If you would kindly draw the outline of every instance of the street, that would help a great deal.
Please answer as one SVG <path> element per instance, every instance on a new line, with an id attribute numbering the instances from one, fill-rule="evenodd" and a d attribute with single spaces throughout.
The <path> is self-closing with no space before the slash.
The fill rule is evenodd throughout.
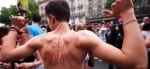
<path id="1" fill-rule="evenodd" d="M 95 64 L 93 69 L 109 69 L 109 67 L 108 63 L 107 63 L 103 61 L 101 61 L 97 59 L 93 60 L 96 62 L 94 62 Z M 117 69 L 115 67 L 112 69 Z"/>

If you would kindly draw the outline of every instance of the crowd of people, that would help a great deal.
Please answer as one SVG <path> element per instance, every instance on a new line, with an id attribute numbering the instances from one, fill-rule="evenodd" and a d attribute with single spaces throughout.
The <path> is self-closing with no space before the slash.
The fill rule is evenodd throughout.
<path id="1" fill-rule="evenodd" d="M 44 33 L 44 29 L 43 31 L 42 28 L 41 28 L 39 23 L 40 23 L 41 18 L 39 14 L 37 13 L 33 13 L 32 18 L 31 17 L 32 21 L 33 24 L 32 25 L 28 25 L 28 24 L 18 30 L 18 34 L 16 42 L 17 46 L 16 44 L 16 49 L 19 45 L 20 46 L 26 43 L 29 39 L 33 37 Z M 39 53 L 39 51 L 35 52 L 33 55 L 17 60 L 12 62 L 6 63 L 8 64 L 1 62 L 1 66 L 0 68 L 13 69 L 44 69 L 44 65 L 43 67 L 42 62 L 43 62 L 41 57 Z M 1 38 L 6 35 L 7 35 L 11 27 L 7 26 L 9 27 L 5 26 L 1 26 L 3 27 L 0 27 Z M 10 66 L 5 66 L 8 65 Z M 2 46 L 2 43 L 1 44 Z"/>
<path id="2" fill-rule="evenodd" d="M 148 64 L 150 57 L 150 31 L 149 24 L 150 26 L 150 21 L 149 17 L 144 17 L 142 23 L 138 23 L 138 22 L 135 16 L 132 0 L 116 0 L 112 5 L 112 10 L 105 10 L 104 12 L 112 16 L 116 17 L 120 17 L 116 24 L 111 21 L 104 23 L 92 24 L 80 23 L 76 23 L 74 30 L 68 24 L 70 16 L 70 9 L 67 1 L 63 0 L 53 0 L 49 2 L 45 8 L 45 11 L 48 18 L 48 26 L 40 26 L 41 16 L 37 13 L 33 13 L 32 18 L 32 24 L 28 26 L 28 19 L 21 16 L 13 16 L 11 20 L 12 26 L 6 27 L 8 26 L 0 27 L 0 67 L 7 69 L 92 69 L 94 65 L 94 57 L 96 57 L 111 64 L 115 65 L 119 68 L 124 69 L 147 69 L 149 65 Z M 146 55 L 148 51 L 148 56 Z M 48 28 L 49 30 L 45 30 Z"/>

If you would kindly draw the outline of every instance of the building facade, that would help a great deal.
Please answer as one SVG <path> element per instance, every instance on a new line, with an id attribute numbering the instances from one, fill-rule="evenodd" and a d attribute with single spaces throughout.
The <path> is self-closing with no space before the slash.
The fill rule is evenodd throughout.
<path id="1" fill-rule="evenodd" d="M 136 0 L 134 1 L 135 7 L 135 12 L 138 14 L 150 14 L 150 0 Z"/>
<path id="2" fill-rule="evenodd" d="M 47 24 L 47 19 L 45 13 L 45 6 L 47 5 L 48 1 L 49 0 L 38 0 L 39 8 L 39 14 L 41 15 L 42 19 L 41 20 L 43 24 Z"/>
<path id="3" fill-rule="evenodd" d="M 76 24 L 77 23 L 84 23 L 88 22 L 86 21 L 87 19 L 98 18 L 103 17 L 104 15 L 102 12 L 103 8 L 104 9 L 106 2 L 106 0 L 65 0 L 69 3 L 70 7 L 70 19 L 69 23 L 72 25 Z M 47 1 L 49 0 L 40 0 L 38 1 L 39 5 L 39 11 L 42 17 L 43 22 L 44 21 L 46 20 L 45 13 L 45 7 L 48 2 Z"/>
<path id="4" fill-rule="evenodd" d="M 104 14 L 102 12 L 103 9 L 105 8 L 106 0 L 68 0 L 68 1 L 70 5 L 71 11 L 70 9 L 71 13 L 70 24 L 74 24 L 73 25 L 76 23 L 86 23 L 87 21 L 87 19 L 98 18 L 104 16 Z"/>
<path id="5" fill-rule="evenodd" d="M 88 9 L 86 17 L 86 22 L 92 22 L 88 20 L 91 20 L 98 21 L 100 17 L 101 18 L 105 16 L 102 11 L 104 10 L 106 4 L 106 0 L 88 0 Z"/>
<path id="6" fill-rule="evenodd" d="M 88 1 L 86 0 L 68 0 L 70 7 L 70 13 L 71 11 L 70 18 L 70 22 L 69 23 L 73 25 L 77 23 L 85 23 L 85 17 L 87 14 L 86 15 L 87 11 Z"/>

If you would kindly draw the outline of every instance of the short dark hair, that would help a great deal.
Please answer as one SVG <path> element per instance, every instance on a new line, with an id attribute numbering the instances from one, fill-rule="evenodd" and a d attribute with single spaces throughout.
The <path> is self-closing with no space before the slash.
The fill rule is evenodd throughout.
<path id="1" fill-rule="evenodd" d="M 45 9 L 46 13 L 46 14 L 50 14 L 55 16 L 56 18 L 56 20 L 61 21 L 65 21 L 69 22 L 70 16 L 70 9 L 68 3 L 64 0 L 52 0 L 54 1 L 50 1 L 46 7 Z"/>
<path id="2" fill-rule="evenodd" d="M 32 20 L 35 22 L 40 22 L 41 21 L 41 17 L 39 13 L 33 13 L 32 16 Z"/>
<path id="3" fill-rule="evenodd" d="M 9 30 L 9 28 L 5 26 L 1 26 L 0 29 L 0 41 L 1 43 L 1 39 L 4 38 L 2 37 L 8 34 Z"/>

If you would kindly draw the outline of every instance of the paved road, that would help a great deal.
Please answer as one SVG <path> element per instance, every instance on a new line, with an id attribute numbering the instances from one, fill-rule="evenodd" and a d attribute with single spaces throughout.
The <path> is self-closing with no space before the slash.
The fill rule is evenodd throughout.
<path id="1" fill-rule="evenodd" d="M 95 59 L 95 64 L 93 69 L 109 69 L 109 68 L 108 65 L 109 67 L 108 63 L 104 62 L 105 61 L 100 61 L 97 59 Z M 117 69 L 115 67 L 112 69 Z"/>

